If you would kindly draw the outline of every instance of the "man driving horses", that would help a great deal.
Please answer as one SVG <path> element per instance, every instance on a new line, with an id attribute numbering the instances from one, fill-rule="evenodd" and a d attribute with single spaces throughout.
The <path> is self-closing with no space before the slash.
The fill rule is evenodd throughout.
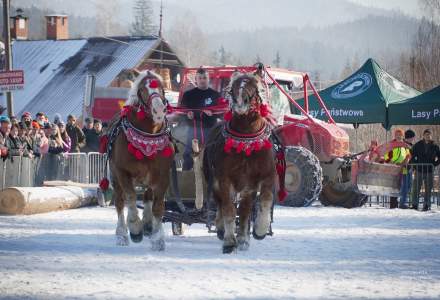
<path id="1" fill-rule="evenodd" d="M 189 170 L 193 168 L 192 149 L 192 139 L 196 138 L 202 143 L 207 139 L 209 132 L 217 123 L 218 117 L 213 114 L 209 107 L 217 105 L 220 98 L 220 94 L 209 86 L 209 76 L 207 71 L 203 68 L 199 68 L 196 73 L 195 79 L 196 87 L 185 92 L 181 101 L 181 106 L 190 109 L 195 109 L 188 112 L 186 117 L 190 120 L 190 125 L 188 129 L 186 144 L 183 156 L 184 161 L 183 164 L 183 170 Z M 197 137 L 194 136 L 196 131 Z"/>

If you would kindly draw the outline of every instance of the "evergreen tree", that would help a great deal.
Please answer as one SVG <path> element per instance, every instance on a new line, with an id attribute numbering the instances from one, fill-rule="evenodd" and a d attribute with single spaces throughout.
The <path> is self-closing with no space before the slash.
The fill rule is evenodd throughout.
<path id="1" fill-rule="evenodd" d="M 153 22 L 154 14 L 151 1 L 149 0 L 136 0 L 133 6 L 134 21 L 131 26 L 131 30 L 130 31 L 131 35 L 140 36 L 150 35 L 153 34 L 157 34 L 157 29 Z"/>

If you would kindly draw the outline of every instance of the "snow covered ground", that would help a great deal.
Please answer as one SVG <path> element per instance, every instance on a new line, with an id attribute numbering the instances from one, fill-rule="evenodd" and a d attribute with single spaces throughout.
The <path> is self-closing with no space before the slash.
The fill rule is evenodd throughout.
<path id="1" fill-rule="evenodd" d="M 365 299 L 440 299 L 440 211 L 425 213 L 408 210 L 391 210 L 375 207 L 349 210 L 345 209 L 316 207 L 306 208 L 275 208 L 274 236 L 261 241 L 252 240 L 249 251 L 226 255 L 221 254 L 221 243 L 200 224 L 186 228 L 185 236 L 171 236 L 170 224 L 166 224 L 167 238 L 167 250 L 162 253 L 151 252 L 148 240 L 125 247 L 116 247 L 114 234 L 116 219 L 114 208 L 100 208 L 94 207 L 29 216 L 0 216 L 0 298 L 5 299 L 257 299 Z"/>

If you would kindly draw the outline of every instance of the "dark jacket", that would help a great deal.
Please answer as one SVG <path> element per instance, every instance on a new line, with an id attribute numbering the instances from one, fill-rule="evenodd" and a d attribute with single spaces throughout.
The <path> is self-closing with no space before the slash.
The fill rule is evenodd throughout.
<path id="1" fill-rule="evenodd" d="M 432 141 L 426 144 L 423 139 L 414 145 L 411 151 L 412 155 L 411 163 L 416 164 L 429 164 L 437 167 L 440 163 L 440 150 L 439 146 Z M 417 171 L 422 172 L 426 172 L 430 173 L 434 170 L 432 166 L 417 166 Z"/>
<path id="2" fill-rule="evenodd" d="M 85 133 L 86 145 L 82 150 L 84 152 L 98 152 L 99 150 L 100 141 L 100 137 L 102 133 L 102 130 L 99 134 L 95 129 L 91 130 L 87 130 Z"/>
<path id="3" fill-rule="evenodd" d="M 70 152 L 74 152 L 75 153 L 80 152 L 80 148 L 82 148 L 85 144 L 85 136 L 82 130 L 76 125 L 72 125 L 68 124 L 66 127 L 67 134 L 68 134 L 71 140 L 71 148 Z"/>
<path id="4" fill-rule="evenodd" d="M 26 143 L 23 143 L 20 137 L 15 137 L 9 136 L 9 137 L 6 141 L 8 144 L 8 146 L 10 153 L 11 156 L 21 156 L 19 155 L 28 156 L 29 154 L 29 150 Z M 23 150 L 23 152 L 20 152 L 20 150 Z"/>

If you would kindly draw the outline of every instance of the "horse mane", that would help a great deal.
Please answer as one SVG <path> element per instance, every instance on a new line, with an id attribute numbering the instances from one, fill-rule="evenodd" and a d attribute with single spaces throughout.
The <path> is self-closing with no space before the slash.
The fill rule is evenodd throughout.
<path id="1" fill-rule="evenodd" d="M 145 71 L 140 72 L 133 84 L 128 94 L 127 100 L 125 101 L 125 105 L 128 106 L 134 105 L 138 103 L 139 101 L 138 97 L 138 93 L 139 87 L 142 81 L 147 77 L 153 77 L 160 81 L 161 86 L 163 86 L 163 80 L 161 76 L 156 73 L 149 70 L 145 70 Z"/>

